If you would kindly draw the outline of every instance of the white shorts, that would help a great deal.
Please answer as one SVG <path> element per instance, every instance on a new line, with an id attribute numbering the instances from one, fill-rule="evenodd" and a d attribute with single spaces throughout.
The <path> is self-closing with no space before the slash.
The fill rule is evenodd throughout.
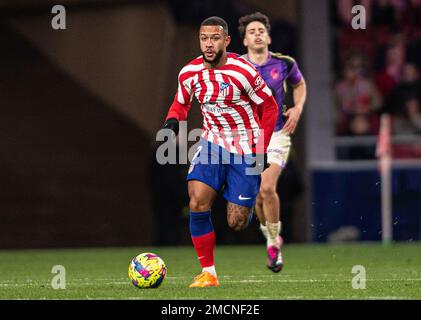
<path id="1" fill-rule="evenodd" d="M 268 159 L 268 163 L 272 163 L 278 165 L 282 168 L 285 168 L 288 158 L 290 151 L 291 143 L 291 139 L 289 135 L 282 130 L 274 131 L 271 138 L 267 151 Z"/>

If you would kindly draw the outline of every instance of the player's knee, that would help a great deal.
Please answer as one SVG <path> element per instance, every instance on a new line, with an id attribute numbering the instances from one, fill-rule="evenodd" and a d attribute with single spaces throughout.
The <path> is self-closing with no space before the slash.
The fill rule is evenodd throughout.
<path id="1" fill-rule="evenodd" d="M 260 187 L 260 193 L 259 191 L 260 196 L 262 199 L 274 197 L 276 196 L 276 186 L 275 186 L 271 184 L 262 184 Z"/>
<path id="2" fill-rule="evenodd" d="M 209 210 L 210 209 L 210 205 L 209 202 L 205 201 L 202 199 L 193 196 L 193 197 L 190 198 L 189 207 L 191 211 L 196 212 L 204 212 Z"/>

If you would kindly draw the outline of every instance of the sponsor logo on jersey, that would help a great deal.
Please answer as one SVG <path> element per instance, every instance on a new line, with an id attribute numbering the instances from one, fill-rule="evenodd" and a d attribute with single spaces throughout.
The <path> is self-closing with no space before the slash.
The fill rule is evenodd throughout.
<path id="1" fill-rule="evenodd" d="M 219 104 L 205 103 L 204 105 L 203 103 L 203 108 L 207 111 L 216 115 L 223 113 L 227 113 L 228 112 L 227 107 L 223 107 L 220 105 Z"/>
<path id="2" fill-rule="evenodd" d="M 258 76 L 255 81 L 254 83 L 255 87 L 254 91 L 255 90 L 256 91 L 257 90 L 263 85 L 264 81 L 261 76 Z"/>

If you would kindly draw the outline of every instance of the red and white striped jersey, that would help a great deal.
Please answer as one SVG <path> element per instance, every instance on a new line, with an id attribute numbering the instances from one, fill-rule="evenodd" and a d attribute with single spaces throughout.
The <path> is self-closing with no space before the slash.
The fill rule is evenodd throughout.
<path id="1" fill-rule="evenodd" d="M 183 67 L 179 74 L 178 81 L 178 89 L 169 112 L 167 118 L 175 118 L 181 121 L 186 119 L 193 96 L 200 102 L 203 118 L 203 132 L 202 137 L 212 143 L 217 144 L 232 153 L 245 154 L 255 153 L 262 127 L 259 106 L 265 101 L 272 96 L 271 91 L 253 65 L 235 53 L 227 53 L 227 61 L 225 65 L 215 69 L 209 69 L 204 66 L 202 56 L 198 57 Z M 276 120 L 277 112 L 273 114 Z M 273 129 L 269 129 L 271 135 Z"/>

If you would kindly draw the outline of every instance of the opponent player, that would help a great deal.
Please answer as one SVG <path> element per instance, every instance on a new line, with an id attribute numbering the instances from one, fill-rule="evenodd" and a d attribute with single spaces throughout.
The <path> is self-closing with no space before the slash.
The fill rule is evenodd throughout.
<path id="1" fill-rule="evenodd" d="M 177 136 L 180 121 L 186 120 L 193 94 L 200 103 L 203 116 L 203 131 L 198 149 L 187 174 L 190 214 L 190 230 L 193 244 L 203 272 L 197 276 L 190 287 L 219 286 L 214 261 L 215 236 L 211 219 L 211 208 L 218 191 L 224 186 L 224 196 L 227 201 L 227 220 L 230 227 L 236 231 L 243 230 L 248 224 L 260 185 L 262 168 L 257 166 L 257 162 L 261 165 L 265 165 L 266 157 L 254 157 L 255 154 L 265 154 L 278 113 L 278 107 L 271 92 L 254 67 L 237 54 L 227 53 L 226 49 L 230 42 L 227 23 L 220 17 L 211 17 L 202 21 L 199 32 L 199 39 L 202 55 L 191 61 L 180 71 L 178 79 L 178 89 L 167 116 L 164 128 L 170 128 Z"/>
<path id="2" fill-rule="evenodd" d="M 255 208 L 260 224 L 260 228 L 267 241 L 267 267 L 274 272 L 279 272 L 284 265 L 281 249 L 283 240 L 281 236 L 280 201 L 276 190 L 279 177 L 286 165 L 291 145 L 290 135 L 294 132 L 302 112 L 306 97 L 306 86 L 305 81 L 294 59 L 290 57 L 268 51 L 271 43 L 270 30 L 270 23 L 268 17 L 260 12 L 250 14 L 239 18 L 239 33 L 248 52 L 244 57 L 254 65 L 273 93 L 278 105 L 281 109 L 279 113 L 267 152 L 270 167 L 261 174 L 262 181 Z M 287 84 L 291 86 L 294 106 L 286 110 L 285 99 Z"/>

